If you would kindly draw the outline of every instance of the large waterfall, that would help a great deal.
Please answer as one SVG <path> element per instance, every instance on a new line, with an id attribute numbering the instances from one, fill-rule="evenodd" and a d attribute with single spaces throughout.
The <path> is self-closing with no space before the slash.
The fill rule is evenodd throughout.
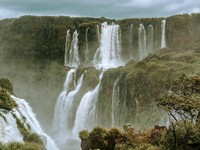
<path id="1" fill-rule="evenodd" d="M 108 25 L 107 22 L 103 23 L 102 22 L 101 29 L 100 46 L 97 50 L 96 54 L 95 55 L 94 61 L 93 61 L 95 66 L 98 68 L 102 68 L 107 69 L 112 67 L 116 67 L 122 65 L 123 63 L 121 56 L 121 35 L 120 26 L 115 24 L 109 25 Z"/>
<path id="2" fill-rule="evenodd" d="M 162 20 L 161 24 L 162 30 L 161 45 L 161 48 L 165 48 L 166 46 L 166 37 L 165 32 L 166 28 L 165 30 L 166 22 L 166 20 L 164 20 L 166 19 Z"/>
<path id="3" fill-rule="evenodd" d="M 135 36 L 134 35 L 135 31 L 132 24 L 130 24 L 129 29 L 130 32 L 129 37 L 129 41 L 127 41 L 128 47 L 128 56 L 123 57 L 121 42 L 121 29 L 119 25 L 113 23 L 111 24 L 105 23 L 101 23 L 101 27 L 96 24 L 94 28 L 90 27 L 84 28 L 85 36 L 84 40 L 85 44 L 84 51 L 80 53 L 85 54 L 85 60 L 81 63 L 92 64 L 87 62 L 93 62 L 92 66 L 88 67 L 95 69 L 98 73 L 99 79 L 95 85 L 91 88 L 87 88 L 85 85 L 87 81 L 84 80 L 88 79 L 87 74 L 86 68 L 82 68 L 78 66 L 81 62 L 79 61 L 78 36 L 78 30 L 75 30 L 73 34 L 72 41 L 68 44 L 65 45 L 69 50 L 67 58 L 68 58 L 67 66 L 71 68 L 67 73 L 65 82 L 63 90 L 60 94 L 57 100 L 54 112 L 53 127 L 55 134 L 55 140 L 61 145 L 65 143 L 69 140 L 74 139 L 78 140 L 78 134 L 80 131 L 85 129 L 90 130 L 97 125 L 101 125 L 102 121 L 99 120 L 99 109 L 98 102 L 101 90 L 103 78 L 103 72 L 106 72 L 107 69 L 114 68 L 124 65 L 127 60 L 123 58 L 133 59 L 134 50 L 135 50 L 133 41 L 135 37 L 138 37 L 138 42 L 139 58 L 140 60 L 146 57 L 154 48 L 154 29 L 152 25 L 147 26 L 147 32 L 144 25 L 140 22 L 138 30 L 136 29 L 138 36 Z M 120 88 L 119 75 L 115 80 L 111 88 L 111 103 L 109 103 L 109 108 L 107 116 L 106 124 L 113 126 L 120 126 L 124 124 L 128 115 L 127 105 L 128 101 L 127 83 L 123 84 L 124 89 Z M 96 31 L 95 37 L 99 46 L 93 54 L 93 60 L 90 61 L 92 53 L 90 53 L 91 48 L 88 44 L 88 31 L 91 30 L 91 32 Z M 68 29 L 66 40 L 66 44 L 70 39 L 70 33 Z M 83 43 L 80 44 L 84 45 Z"/>
<path id="4" fill-rule="evenodd" d="M 101 81 L 100 83 L 99 81 L 99 83 L 93 90 L 86 93 L 81 100 L 81 101 L 77 110 L 76 115 L 75 122 L 73 130 L 73 135 L 76 137 L 79 132 L 84 129 L 88 129 L 89 130 L 96 126 L 95 113 L 96 102 L 98 97 L 98 96 L 100 85 Z M 103 75 L 103 73 L 101 73 L 99 78 L 100 78 L 100 82 L 101 80 Z"/>
<path id="5" fill-rule="evenodd" d="M 75 80 L 73 77 L 73 75 L 75 71 L 75 69 L 71 69 L 68 73 L 66 79 L 65 85 L 64 86 L 64 90 L 60 95 L 57 102 L 55 109 L 53 126 L 55 131 L 56 131 L 60 134 L 58 134 L 59 138 L 61 137 L 63 140 L 68 137 L 66 136 L 71 136 L 71 131 L 73 124 L 73 113 L 72 115 L 73 103 L 74 97 L 80 89 L 82 84 L 84 74 L 82 74 L 78 81 L 78 82 L 74 89 L 68 92 L 70 84 L 69 86 L 69 84 Z"/>

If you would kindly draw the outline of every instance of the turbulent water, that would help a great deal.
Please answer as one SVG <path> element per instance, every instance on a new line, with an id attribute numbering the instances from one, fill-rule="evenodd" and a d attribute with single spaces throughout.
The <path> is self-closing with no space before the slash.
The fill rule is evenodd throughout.
<path id="1" fill-rule="evenodd" d="M 122 59 L 121 56 L 121 35 L 120 26 L 115 24 L 109 25 L 106 22 L 101 25 L 101 26 L 100 47 L 97 50 L 93 61 L 96 68 L 102 68 L 107 69 L 112 67 L 116 67 L 122 65 L 123 65 Z"/>
<path id="2" fill-rule="evenodd" d="M 3 110 L 0 111 L 1 116 L 0 119 L 0 129 L 1 127 L 0 134 L 0 141 L 4 143 L 12 142 L 15 141 L 19 142 L 23 142 L 23 137 L 20 132 L 18 128 L 17 123 L 15 118 L 17 117 L 27 130 L 31 133 L 37 133 L 40 137 L 45 145 L 47 150 L 58 150 L 58 149 L 53 140 L 46 134 L 45 134 L 36 118 L 34 113 L 33 113 L 31 108 L 25 100 L 18 98 L 12 95 L 11 94 L 11 98 L 16 102 L 17 106 L 16 108 L 12 108 L 14 109 L 10 112 Z"/>
<path id="3" fill-rule="evenodd" d="M 77 110 L 76 115 L 73 131 L 73 135 L 76 137 L 78 137 L 78 134 L 81 130 L 86 129 L 90 130 L 91 129 L 95 126 L 95 119 L 96 115 L 95 113 L 96 103 L 98 96 L 100 86 L 101 82 L 93 89 L 93 90 L 86 93 L 84 95 L 82 98 Z M 104 73 L 101 73 L 99 79 L 100 77 L 100 82 Z"/>
<path id="4" fill-rule="evenodd" d="M 65 52 L 69 55 L 64 57 L 68 58 L 67 66 L 72 68 L 67 72 L 63 90 L 60 94 L 57 100 L 54 112 L 53 127 L 55 135 L 54 139 L 55 139 L 60 146 L 66 143 L 72 139 L 79 141 L 78 134 L 83 129 L 91 130 L 97 125 L 101 124 L 98 119 L 99 112 L 98 111 L 97 106 L 99 94 L 101 90 L 101 82 L 104 71 L 111 68 L 115 68 L 124 65 L 128 60 L 124 60 L 121 45 L 121 29 L 119 25 L 112 23 L 111 25 L 105 22 L 100 25 L 102 26 L 97 25 L 96 28 L 97 38 L 99 45 L 95 52 L 92 60 L 89 56 L 89 52 L 88 37 L 88 32 L 91 28 L 85 28 L 85 58 L 84 62 L 86 65 L 88 61 L 93 62 L 93 66 L 99 71 L 99 83 L 92 89 L 88 90 L 84 90 L 84 72 L 81 76 L 79 73 L 79 79 L 77 79 L 78 70 L 79 70 L 78 66 L 80 63 L 79 59 L 78 38 L 78 31 L 76 30 L 74 31 L 72 40 L 71 45 L 67 44 L 64 46 L 68 46 L 69 52 Z M 125 121 L 125 117 L 128 112 L 127 107 L 127 84 L 123 85 L 125 86 L 123 90 L 119 88 L 119 78 L 113 83 L 112 94 L 112 100 L 108 118 L 110 118 L 110 126 L 121 126 Z M 144 25 L 140 22 L 138 29 L 138 38 L 139 58 L 140 60 L 144 58 L 153 50 L 154 46 L 154 30 L 153 25 L 150 24 L 146 29 Z M 133 24 L 131 24 L 129 29 L 130 31 L 128 45 L 129 43 L 129 56 L 124 58 L 132 59 L 134 53 L 133 42 Z M 66 44 L 70 37 L 69 32 L 67 32 L 66 39 Z M 123 103 L 120 103 L 120 92 L 123 96 Z M 120 110 L 120 116 L 118 113 L 119 108 Z M 80 147 L 76 147 L 75 149 L 80 149 Z M 70 148 L 67 149 L 71 150 Z"/>

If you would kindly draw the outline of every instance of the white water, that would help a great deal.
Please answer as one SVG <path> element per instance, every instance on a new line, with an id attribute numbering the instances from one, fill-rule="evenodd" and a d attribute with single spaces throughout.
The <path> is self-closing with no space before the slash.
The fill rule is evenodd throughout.
<path id="1" fill-rule="evenodd" d="M 76 115 L 75 122 L 73 130 L 73 136 L 77 138 L 78 138 L 78 133 L 82 130 L 90 130 L 94 127 L 95 127 L 95 114 L 96 103 L 98 98 L 99 90 L 103 73 L 101 73 L 99 79 L 100 77 L 100 81 L 99 83 L 94 89 L 94 90 L 87 92 L 82 98 L 77 110 Z"/>
<path id="2" fill-rule="evenodd" d="M 133 24 L 131 24 L 130 27 L 129 42 L 129 56 L 131 60 L 133 57 L 133 51 L 132 53 L 133 49 Z"/>
<path id="3" fill-rule="evenodd" d="M 78 82 L 74 90 L 73 90 L 68 93 L 65 88 L 64 90 L 59 97 L 57 101 L 57 102 L 54 114 L 54 128 L 58 127 L 57 128 L 58 133 L 57 137 L 58 136 L 57 138 L 60 140 L 61 137 L 62 139 L 62 141 L 60 141 L 61 143 L 66 142 L 67 138 L 69 138 L 71 137 L 71 133 L 72 127 L 70 126 L 74 120 L 73 121 L 72 114 L 72 109 L 74 97 L 79 91 L 81 87 L 83 79 L 84 74 L 82 74 L 78 81 Z M 74 72 L 74 70 L 70 70 L 67 75 L 66 81 L 65 84 L 67 84 L 73 80 L 72 77 L 71 77 Z M 69 86 L 70 85 L 65 85 L 65 87 Z"/>
<path id="4" fill-rule="evenodd" d="M 101 31 L 100 46 L 97 50 L 95 54 L 93 62 L 94 62 L 95 67 L 99 69 L 101 68 L 106 69 L 123 65 L 123 62 L 121 56 L 121 34 L 120 27 L 119 25 L 111 24 L 113 25 L 108 25 L 107 22 L 105 22 L 101 24 Z"/>
<path id="5" fill-rule="evenodd" d="M 76 29 L 73 34 L 73 37 L 71 45 L 71 49 L 69 51 L 69 61 L 67 65 L 67 66 L 72 67 L 78 67 L 78 66 L 80 63 L 79 59 L 78 46 L 78 33 Z"/>
<path id="6" fill-rule="evenodd" d="M 15 119 L 11 113 L 11 112 L 6 111 L 2 109 L 0 111 L 1 116 L 0 117 L 0 142 L 4 143 L 15 142 L 13 141 L 18 142 L 23 142 L 23 137 L 20 132 L 17 126 L 16 120 Z M 3 118 L 4 116 L 4 120 Z"/>
<path id="7" fill-rule="evenodd" d="M 63 114 L 59 113 L 62 112 L 60 111 L 64 109 L 64 105 L 66 97 L 70 90 L 70 86 L 74 84 L 73 83 L 75 76 L 76 69 L 72 69 L 70 70 L 69 70 L 66 76 L 66 79 L 64 84 L 64 88 L 62 92 L 60 94 L 57 100 L 55 107 L 54 114 L 53 125 L 53 129 L 55 132 L 59 131 L 63 128 L 63 124 L 61 124 L 61 119 L 63 118 Z"/>
<path id="8" fill-rule="evenodd" d="M 166 20 L 162 20 L 161 23 L 162 32 L 161 43 L 161 48 L 165 48 L 166 46 L 166 37 L 165 32 L 166 28 L 165 30 L 166 22 Z"/>
<path id="9" fill-rule="evenodd" d="M 149 52 L 153 50 L 154 42 L 154 30 L 153 25 L 150 24 L 148 27 L 147 41 L 147 48 L 148 52 Z"/>
<path id="10" fill-rule="evenodd" d="M 113 86 L 112 99 L 112 106 L 111 117 L 112 121 L 111 124 L 112 126 L 116 125 L 116 113 L 114 112 L 116 112 L 119 99 L 119 90 L 118 83 L 119 79 L 117 79 L 114 84 Z"/>
<path id="11" fill-rule="evenodd" d="M 65 49 L 64 62 L 64 66 L 67 66 L 68 62 L 69 64 L 68 52 L 70 49 L 70 41 L 71 35 L 70 34 L 70 30 L 71 29 L 67 30 L 66 39 L 65 45 Z"/>
<path id="12" fill-rule="evenodd" d="M 138 38 L 139 44 L 138 43 L 139 47 L 139 59 L 141 60 L 145 57 L 147 56 L 146 41 L 146 31 L 144 26 L 141 22 L 138 29 L 138 34 L 139 40 Z"/>
<path id="13" fill-rule="evenodd" d="M 12 95 L 11 98 L 16 102 L 17 106 L 18 107 L 13 109 L 13 114 L 15 114 L 19 120 L 23 123 L 28 130 L 28 124 L 31 128 L 31 132 L 37 133 L 40 137 L 44 143 L 46 147 L 47 150 L 58 150 L 57 146 L 55 144 L 51 138 L 46 134 L 44 132 L 40 126 L 40 125 L 36 118 L 34 113 L 33 113 L 31 108 L 25 100 L 18 98 Z M 24 117 L 26 118 L 25 120 L 23 119 Z"/>
<path id="14" fill-rule="evenodd" d="M 87 63 L 89 60 L 88 55 L 89 57 L 89 53 L 88 42 L 88 32 L 89 28 L 90 27 L 86 28 L 85 40 L 86 46 L 86 50 L 85 54 L 86 52 L 85 57 L 85 62 Z"/>

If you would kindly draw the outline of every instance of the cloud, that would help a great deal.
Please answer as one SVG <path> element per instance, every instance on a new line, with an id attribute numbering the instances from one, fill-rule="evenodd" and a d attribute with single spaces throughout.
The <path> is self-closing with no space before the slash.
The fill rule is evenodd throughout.
<path id="1" fill-rule="evenodd" d="M 119 18 L 150 17 L 157 17 L 164 16 L 164 17 L 180 13 L 188 13 L 193 11 L 197 12 L 200 8 L 200 1 L 196 0 L 55 0 L 36 0 L 32 1 L 22 0 L 18 1 L 14 0 L 0 0 L 0 18 L 13 17 L 17 17 L 20 15 L 26 15 L 24 14 L 33 15 L 57 15 L 78 16 L 99 17 L 103 16 L 109 18 Z"/>

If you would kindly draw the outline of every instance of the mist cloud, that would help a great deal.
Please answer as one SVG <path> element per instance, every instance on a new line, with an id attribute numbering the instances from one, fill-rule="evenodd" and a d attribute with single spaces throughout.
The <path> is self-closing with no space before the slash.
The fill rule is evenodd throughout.
<path id="1" fill-rule="evenodd" d="M 119 18 L 124 18 L 147 17 L 157 17 L 164 16 L 164 17 L 181 13 L 199 12 L 200 8 L 200 1 L 196 0 L 55 0 L 36 0 L 32 1 L 22 0 L 18 1 L 14 0 L 0 0 L 0 18 L 14 17 L 18 17 L 22 15 L 52 15 L 81 16 L 96 17 Z"/>

